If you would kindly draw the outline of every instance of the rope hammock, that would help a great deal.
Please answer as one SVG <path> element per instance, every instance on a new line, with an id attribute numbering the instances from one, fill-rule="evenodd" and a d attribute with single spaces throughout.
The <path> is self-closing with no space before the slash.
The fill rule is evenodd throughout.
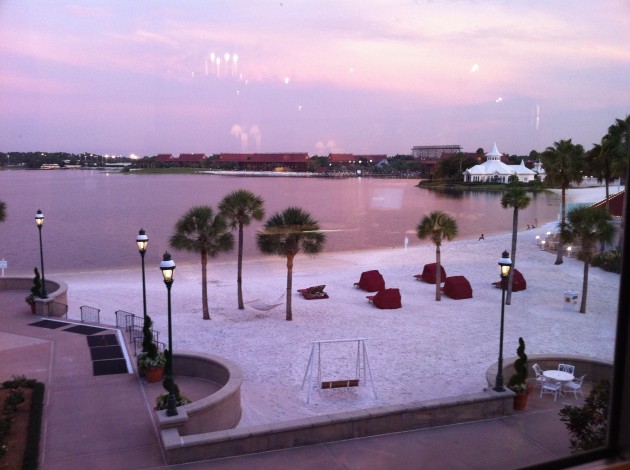
<path id="1" fill-rule="evenodd" d="M 260 311 L 267 311 L 271 310 L 284 303 L 283 299 L 286 293 L 283 293 L 280 297 L 271 303 L 267 303 L 260 301 L 260 299 L 253 300 L 244 303 L 250 307 Z"/>

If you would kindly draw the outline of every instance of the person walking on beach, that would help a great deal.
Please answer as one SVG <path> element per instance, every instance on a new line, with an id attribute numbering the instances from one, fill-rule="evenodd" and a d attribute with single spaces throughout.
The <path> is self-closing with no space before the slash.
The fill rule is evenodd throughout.
<path id="1" fill-rule="evenodd" d="M 484 234 L 482 233 L 479 238 L 480 242 L 482 240 L 485 240 Z"/>
<path id="2" fill-rule="evenodd" d="M 405 250 L 407 249 L 409 241 L 408 236 L 405 236 L 404 241 L 404 246 Z"/>

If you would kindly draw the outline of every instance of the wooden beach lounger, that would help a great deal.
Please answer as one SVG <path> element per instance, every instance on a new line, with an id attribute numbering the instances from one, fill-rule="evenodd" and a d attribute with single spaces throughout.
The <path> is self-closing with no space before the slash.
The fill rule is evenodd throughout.
<path id="1" fill-rule="evenodd" d="M 326 285 L 319 285 L 303 289 L 299 289 L 298 291 L 304 298 L 308 300 L 319 299 L 325 299 L 329 298 L 328 294 L 324 290 Z"/>

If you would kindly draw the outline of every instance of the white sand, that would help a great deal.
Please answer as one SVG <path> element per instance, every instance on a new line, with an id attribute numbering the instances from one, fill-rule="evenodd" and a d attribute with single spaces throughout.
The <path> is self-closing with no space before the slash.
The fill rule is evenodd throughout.
<path id="1" fill-rule="evenodd" d="M 497 263 L 503 250 L 511 248 L 511 233 L 476 240 L 455 240 L 442 245 L 442 261 L 448 275 L 465 275 L 473 287 L 473 299 L 453 300 L 444 296 L 441 302 L 434 301 L 435 286 L 414 280 L 413 275 L 421 272 L 425 263 L 435 262 L 435 246 L 411 237 L 409 247 L 366 252 L 325 253 L 313 258 L 297 255 L 293 277 L 293 322 L 285 321 L 285 303 L 267 313 L 252 309 L 238 310 L 236 298 L 236 262 L 209 263 L 209 299 L 212 321 L 202 321 L 199 264 L 178 264 L 172 294 L 174 350 L 195 350 L 223 356 L 239 364 L 244 373 L 242 396 L 244 411 L 242 426 L 386 404 L 410 402 L 479 391 L 486 387 L 485 372 L 498 358 L 501 292 L 490 284 L 499 279 Z M 534 237 L 556 229 L 555 222 L 520 232 L 515 263 L 528 282 L 527 290 L 512 294 L 512 305 L 506 306 L 504 355 L 514 357 L 519 335 L 525 339 L 527 354 L 557 353 L 589 356 L 610 361 L 613 357 L 619 276 L 596 268 L 590 269 L 587 314 L 564 310 L 563 293 L 567 290 L 582 291 L 583 262 L 567 257 L 563 265 L 554 265 L 555 255 L 538 249 Z M 374 397 L 369 382 L 352 389 L 319 390 L 314 385 L 307 405 L 307 387 L 301 388 L 313 340 L 323 340 L 366 337 L 370 364 L 378 399 Z M 101 308 L 101 322 L 113 324 L 116 309 L 143 315 L 140 266 L 135 270 L 73 273 L 63 277 L 69 285 L 70 318 L 79 318 L 80 305 Z M 279 298 L 286 286 L 286 262 L 280 257 L 262 257 L 244 262 L 243 282 L 246 302 L 257 299 L 270 303 Z M 379 310 L 365 300 L 367 293 L 354 287 L 362 271 L 379 268 L 388 286 L 401 289 L 403 308 L 395 310 Z M 356 347 L 330 346 L 322 351 L 322 380 L 355 378 Z M 147 308 L 164 342 L 167 337 L 166 290 L 157 267 L 147 267 Z M 568 202 L 591 202 L 603 198 L 604 188 L 572 189 Z M 330 299 L 306 301 L 297 294 L 296 289 L 325 283 Z M 505 210 L 500 217 L 512 217 Z"/>

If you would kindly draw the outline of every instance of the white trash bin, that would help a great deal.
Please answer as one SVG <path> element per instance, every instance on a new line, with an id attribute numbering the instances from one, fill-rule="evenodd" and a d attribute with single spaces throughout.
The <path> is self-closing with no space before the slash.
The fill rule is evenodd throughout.
<path id="1" fill-rule="evenodd" d="M 564 300 L 563 304 L 564 306 L 564 310 L 571 311 L 579 311 L 579 291 L 564 291 Z"/>

